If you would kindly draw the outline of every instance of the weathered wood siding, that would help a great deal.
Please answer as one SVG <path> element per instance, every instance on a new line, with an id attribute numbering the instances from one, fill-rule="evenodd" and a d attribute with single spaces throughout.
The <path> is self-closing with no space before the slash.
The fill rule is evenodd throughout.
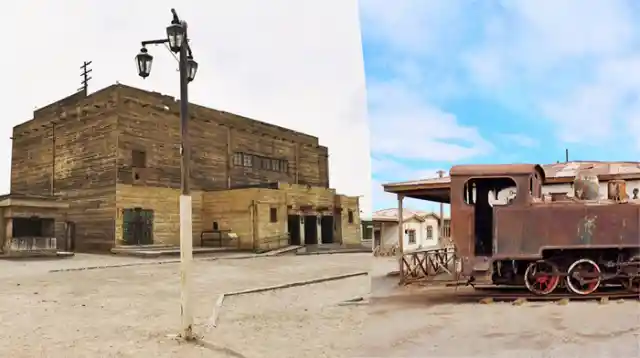
<path id="1" fill-rule="evenodd" d="M 76 224 L 76 251 L 102 251 L 113 246 L 115 209 L 115 191 L 113 190 L 116 178 L 115 159 L 117 114 L 115 93 L 111 87 L 86 97 L 81 93 L 62 100 L 34 112 L 34 119 L 13 128 L 13 136 L 11 192 L 41 195 L 53 195 L 69 199 L 70 208 L 66 218 Z"/>
<path id="2" fill-rule="evenodd" d="M 299 182 L 315 186 L 328 187 L 328 162 L 327 147 L 319 146 L 317 138 L 276 126 L 192 104 L 190 110 L 191 171 L 191 185 L 194 190 L 208 190 L 223 189 L 281 181 L 292 183 Z M 180 136 L 179 103 L 171 97 L 119 85 L 120 109 L 119 113 L 118 164 L 118 183 L 180 188 Z M 233 165 L 233 155 L 238 152 L 288 161 L 288 173 L 279 172 Z M 135 149 L 146 153 L 146 169 L 132 169 L 132 153 Z"/>

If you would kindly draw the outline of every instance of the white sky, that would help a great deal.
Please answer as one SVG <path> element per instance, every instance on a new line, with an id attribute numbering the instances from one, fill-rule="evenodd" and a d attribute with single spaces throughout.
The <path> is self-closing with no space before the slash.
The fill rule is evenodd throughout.
<path id="1" fill-rule="evenodd" d="M 364 195 L 360 202 L 364 217 L 371 212 L 371 166 L 369 148 L 369 128 L 367 119 L 365 78 L 357 0 L 185 0 L 179 1 L 157 0 L 124 1 L 70 0 L 48 1 L 25 0 L 5 4 L 4 28 L 10 29 L 11 36 L 4 36 L 6 53 L 0 60 L 5 94 L 4 119 L 0 125 L 2 150 L 11 154 L 11 127 L 31 118 L 33 110 L 70 94 L 80 86 L 80 66 L 85 59 L 94 61 L 90 92 L 117 82 L 178 96 L 177 64 L 164 47 L 150 47 L 154 62 L 152 74 L 146 81 L 138 78 L 133 58 L 139 52 L 141 40 L 163 38 L 171 17 L 170 8 L 175 7 L 181 17 L 188 22 L 194 56 L 200 65 L 198 74 L 190 89 L 190 100 L 199 104 L 243 115 L 318 136 L 321 144 L 330 147 L 330 186 L 347 195 Z M 9 191 L 10 154 L 0 160 L 0 190 Z"/>

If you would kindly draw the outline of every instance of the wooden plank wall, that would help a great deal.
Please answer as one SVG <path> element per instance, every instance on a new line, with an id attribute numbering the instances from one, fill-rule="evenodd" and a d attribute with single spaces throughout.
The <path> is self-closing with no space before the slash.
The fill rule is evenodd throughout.
<path id="1" fill-rule="evenodd" d="M 67 219 L 76 223 L 76 251 L 102 251 L 114 245 L 115 193 L 114 187 L 116 178 L 115 164 L 117 101 L 110 87 L 88 97 L 76 96 L 74 102 L 66 99 L 35 112 L 32 120 L 14 127 L 11 178 L 11 192 L 40 195 L 53 195 L 68 199 L 70 206 Z"/>
<path id="2" fill-rule="evenodd" d="M 303 183 L 316 186 L 329 187 L 327 147 L 319 146 L 317 138 L 283 128 L 224 112 L 192 104 L 190 108 L 190 137 L 192 148 L 192 162 L 191 181 L 193 190 L 211 190 L 280 181 L 294 183 L 297 179 Z M 120 106 L 118 150 L 118 183 L 180 188 L 180 149 L 179 102 L 171 97 L 120 85 Z M 234 152 L 240 152 L 289 161 L 289 172 L 285 173 L 233 166 L 232 157 Z M 131 170 L 131 150 L 144 150 L 147 154 L 147 168 L 143 170 Z M 135 180 L 135 174 L 141 179 Z"/>

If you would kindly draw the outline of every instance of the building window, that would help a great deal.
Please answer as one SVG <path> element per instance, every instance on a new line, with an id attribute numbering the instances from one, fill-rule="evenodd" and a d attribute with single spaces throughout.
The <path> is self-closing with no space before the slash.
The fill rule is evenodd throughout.
<path id="1" fill-rule="evenodd" d="M 271 223 L 275 223 L 278 222 L 277 208 L 270 208 L 270 221 Z"/>
<path id="2" fill-rule="evenodd" d="M 443 225 L 442 236 L 446 238 L 449 238 L 451 235 L 451 231 L 450 222 L 449 220 L 445 220 Z"/>
<path id="3" fill-rule="evenodd" d="M 213 231 L 217 231 L 219 230 L 219 226 L 218 222 L 213 222 L 213 223 L 212 227 Z"/>
<path id="4" fill-rule="evenodd" d="M 271 158 L 255 155 L 240 152 L 236 152 L 233 156 L 233 166 L 253 167 L 257 169 L 277 172 L 288 173 L 288 161 L 286 160 Z"/>
<path id="5" fill-rule="evenodd" d="M 412 229 L 406 231 L 408 239 L 408 243 L 411 244 L 415 244 L 416 242 L 416 231 Z"/>
<path id="6" fill-rule="evenodd" d="M 233 165 L 236 166 L 242 166 L 243 164 L 243 157 L 242 153 L 234 153 L 233 156 Z"/>
<path id="7" fill-rule="evenodd" d="M 428 227 L 427 225 L 427 239 L 433 239 L 433 226 L 429 225 Z"/>
<path id="8" fill-rule="evenodd" d="M 243 166 L 246 167 L 252 167 L 253 165 L 253 155 L 243 154 Z"/>
<path id="9" fill-rule="evenodd" d="M 146 166 L 146 153 L 145 151 L 137 150 L 132 150 L 132 167 L 139 168 L 145 168 Z"/>
<path id="10" fill-rule="evenodd" d="M 349 224 L 353 224 L 354 220 L 354 214 L 352 210 L 349 210 L 348 213 L 348 222 Z"/>

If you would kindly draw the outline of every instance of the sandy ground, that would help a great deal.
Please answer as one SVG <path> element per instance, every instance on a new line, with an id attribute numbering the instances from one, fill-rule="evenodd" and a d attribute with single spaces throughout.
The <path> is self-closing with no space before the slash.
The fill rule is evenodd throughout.
<path id="1" fill-rule="evenodd" d="M 146 262 L 150 260 L 108 256 L 78 255 L 74 258 L 54 261 L 0 261 L 0 318 L 3 338 L 0 342 L 0 357 L 185 357 L 346 357 L 356 355 L 367 310 L 361 306 L 337 306 L 339 302 L 367 294 L 370 282 L 367 276 L 258 294 L 233 297 L 226 300 L 215 328 L 206 327 L 219 293 L 368 270 L 370 262 L 369 254 L 345 254 L 341 255 L 291 256 L 237 260 L 198 261 L 195 266 L 195 332 L 204 336 L 204 345 L 183 344 L 167 337 L 178 332 L 180 318 L 178 264 L 134 266 L 85 271 L 49 272 L 58 269 Z"/>
<path id="2" fill-rule="evenodd" d="M 375 258 L 372 265 L 373 272 L 371 284 L 372 296 L 365 325 L 363 357 L 513 357 L 640 357 L 640 304 L 636 301 L 611 302 L 602 305 L 595 302 L 571 302 L 564 307 L 555 303 L 526 303 L 519 307 L 508 303 L 480 304 L 442 304 L 442 295 L 450 295 L 449 288 L 400 290 L 397 286 L 398 277 L 386 278 L 384 273 L 396 268 L 395 261 L 385 258 Z"/>

